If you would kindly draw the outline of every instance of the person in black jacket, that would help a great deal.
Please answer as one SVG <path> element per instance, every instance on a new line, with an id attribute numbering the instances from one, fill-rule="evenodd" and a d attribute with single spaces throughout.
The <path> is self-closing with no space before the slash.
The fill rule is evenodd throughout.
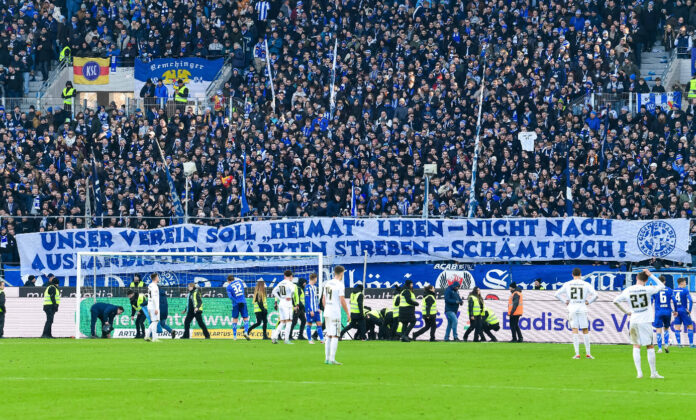
<path id="1" fill-rule="evenodd" d="M 413 283 L 411 280 L 407 280 L 401 293 L 399 307 L 399 325 L 401 329 L 401 342 L 410 342 L 409 334 L 416 322 L 415 311 L 415 307 L 419 305 L 415 299 L 415 295 L 413 292 Z"/>
<path id="2" fill-rule="evenodd" d="M 151 107 L 155 105 L 155 86 L 150 78 L 148 79 L 141 89 L 140 92 L 140 97 L 143 98 L 144 102 L 145 109 L 149 109 Z"/>
<path id="3" fill-rule="evenodd" d="M 5 303 L 6 305 L 6 298 L 4 288 L 5 290 L 5 282 L 0 279 L 0 338 L 3 338 L 4 334 L 4 328 L 6 308 Z"/>
<path id="4" fill-rule="evenodd" d="M 91 338 L 97 338 L 95 329 L 97 318 L 102 322 L 102 331 L 101 338 L 108 338 L 110 333 L 113 329 L 113 322 L 115 317 L 124 311 L 123 307 L 110 304 L 103 302 L 97 302 L 90 308 L 91 318 Z"/>
<path id="5" fill-rule="evenodd" d="M 248 328 L 250 332 L 257 327 L 262 325 L 263 335 L 263 340 L 269 340 L 270 338 L 267 334 L 267 324 L 268 322 L 267 318 L 268 314 L 267 307 L 267 300 L 265 282 L 262 280 L 258 280 L 255 287 L 253 298 L 254 310 L 256 322 Z"/>
<path id="6" fill-rule="evenodd" d="M 422 328 L 413 334 L 413 340 L 415 340 L 421 335 L 430 330 L 430 341 L 435 342 L 435 333 L 437 326 L 436 318 L 437 314 L 437 309 L 435 293 L 435 289 L 433 285 L 428 285 L 425 289 L 425 294 L 422 301 L 422 310 L 424 325 Z"/>
<path id="7" fill-rule="evenodd" d="M 188 288 L 189 292 L 187 296 L 187 308 L 182 312 L 186 314 L 184 325 L 185 329 L 183 334 L 182 339 L 186 339 L 190 338 L 190 326 L 193 319 L 195 318 L 206 339 L 210 339 L 210 335 L 203 319 L 202 314 L 203 303 L 200 291 L 196 286 L 195 283 L 189 283 Z"/>

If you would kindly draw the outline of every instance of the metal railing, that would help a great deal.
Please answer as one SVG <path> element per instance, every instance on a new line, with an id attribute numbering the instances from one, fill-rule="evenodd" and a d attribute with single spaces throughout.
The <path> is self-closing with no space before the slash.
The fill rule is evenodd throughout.
<path id="1" fill-rule="evenodd" d="M 58 79 L 61 75 L 63 70 L 68 67 L 68 60 L 63 61 L 58 63 L 58 66 L 54 69 L 52 69 L 47 80 L 43 83 L 37 97 L 41 98 L 45 95 L 50 87 L 54 85 L 54 84 Z"/>

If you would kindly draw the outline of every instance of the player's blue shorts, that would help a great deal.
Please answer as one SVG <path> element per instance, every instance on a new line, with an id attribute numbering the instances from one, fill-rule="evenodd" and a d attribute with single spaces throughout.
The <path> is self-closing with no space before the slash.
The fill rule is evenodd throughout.
<path id="1" fill-rule="evenodd" d="M 240 312 L 242 317 L 243 318 L 248 318 L 248 313 L 247 306 L 245 302 L 239 302 L 233 304 L 232 314 L 232 318 L 234 319 L 239 318 Z"/>
<path id="2" fill-rule="evenodd" d="M 686 327 L 693 325 L 693 321 L 691 318 L 690 313 L 685 310 L 680 310 L 682 311 L 677 311 L 677 316 L 675 317 L 674 324 L 677 325 L 683 325 Z"/>
<path id="3" fill-rule="evenodd" d="M 306 312 L 306 322 L 309 323 L 320 323 L 321 321 L 321 316 L 318 310 L 317 312 L 314 312 L 314 317 L 313 315 L 312 317 L 310 312 Z"/>
<path id="4" fill-rule="evenodd" d="M 653 327 L 656 328 L 670 328 L 671 318 L 671 312 L 656 312 L 655 314 L 655 318 L 653 323 Z"/>

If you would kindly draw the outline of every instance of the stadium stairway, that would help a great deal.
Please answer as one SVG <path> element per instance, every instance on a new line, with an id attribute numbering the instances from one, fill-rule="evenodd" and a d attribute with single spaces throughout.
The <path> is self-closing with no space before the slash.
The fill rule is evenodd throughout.
<path id="1" fill-rule="evenodd" d="M 641 64 L 640 71 L 642 76 L 650 87 L 654 86 L 656 77 L 662 77 L 669 64 L 670 57 L 669 53 L 665 51 L 664 47 L 660 44 L 656 43 L 651 52 L 643 52 L 641 56 Z"/>

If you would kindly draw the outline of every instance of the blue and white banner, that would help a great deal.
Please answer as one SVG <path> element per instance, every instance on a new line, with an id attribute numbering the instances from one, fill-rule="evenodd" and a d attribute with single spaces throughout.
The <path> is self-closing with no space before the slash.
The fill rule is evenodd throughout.
<path id="1" fill-rule="evenodd" d="M 637 95 L 638 109 L 645 105 L 648 111 L 654 114 L 657 107 L 660 107 L 664 112 L 668 112 L 674 109 L 682 109 L 682 92 L 674 91 L 676 92 L 656 93 L 646 93 Z"/>
<path id="2" fill-rule="evenodd" d="M 135 60 L 134 77 L 135 81 L 134 90 L 136 97 L 138 97 L 141 89 L 149 78 L 155 83 L 162 79 L 169 92 L 169 98 L 172 98 L 173 91 L 173 87 L 178 79 L 182 79 L 189 90 L 189 98 L 205 98 L 205 93 L 210 84 L 224 64 L 224 59 L 209 60 L 201 58 L 192 57 L 190 58 L 164 59 L 155 59 L 149 62 L 144 62 L 138 59 Z"/>
<path id="3" fill-rule="evenodd" d="M 448 261 L 467 262 L 522 262 L 570 260 L 635 262 L 655 258 L 691 263 L 689 248 L 689 219 L 677 219 L 630 221 L 570 217 L 566 218 L 474 219 L 378 219 L 322 218 L 247 222 L 219 228 L 194 225 L 180 225 L 151 230 L 141 230 L 121 228 L 99 229 L 78 229 L 17 235 L 22 275 L 52 272 L 57 275 L 75 275 L 76 252 L 96 251 L 107 252 L 318 252 L 331 258 L 334 264 L 360 264 L 366 253 L 371 263 L 388 262 Z"/>

